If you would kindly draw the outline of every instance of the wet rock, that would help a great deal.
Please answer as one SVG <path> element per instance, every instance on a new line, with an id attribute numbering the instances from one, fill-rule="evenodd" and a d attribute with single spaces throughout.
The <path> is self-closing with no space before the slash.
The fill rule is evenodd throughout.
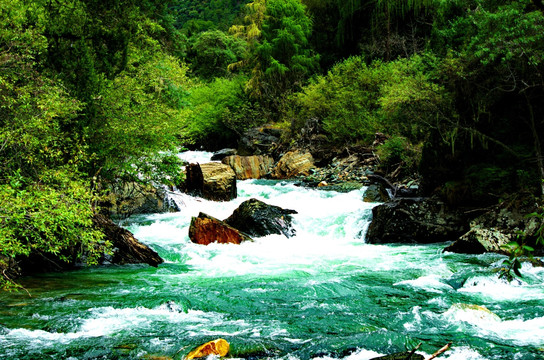
<path id="1" fill-rule="evenodd" d="M 427 243 L 451 241 L 456 239 L 468 230 L 468 220 L 462 212 L 449 208 L 442 200 L 434 198 L 403 198 L 377 206 L 373 208 L 373 218 L 367 233 L 367 242 L 375 244 L 392 243 Z"/>
<path id="2" fill-rule="evenodd" d="M 112 220 L 101 214 L 98 214 L 93 217 L 93 224 L 105 234 L 107 240 L 111 242 L 114 249 L 111 263 L 116 264 L 132 264 L 145 263 L 155 267 L 162 263 L 163 259 L 153 250 L 136 239 L 131 232 L 115 224 Z"/>
<path id="3" fill-rule="evenodd" d="M 169 202 L 166 198 L 166 192 L 162 189 L 158 189 L 150 185 L 144 185 L 134 182 L 122 183 L 112 186 L 110 193 L 107 197 L 103 207 L 109 211 L 110 218 L 125 218 L 135 214 L 143 214 L 173 212 L 179 210 L 175 204 Z"/>
<path id="4" fill-rule="evenodd" d="M 367 202 L 386 202 L 390 200 L 389 194 L 388 193 L 384 186 L 380 184 L 370 184 L 364 193 L 364 201 Z"/>
<path id="5" fill-rule="evenodd" d="M 212 161 L 222 161 L 225 157 L 230 156 L 236 155 L 238 150 L 230 148 L 225 148 L 227 149 L 224 149 L 214 152 L 211 158 Z"/>
<path id="6" fill-rule="evenodd" d="M 253 179 L 258 179 L 264 177 L 270 173 L 274 165 L 274 161 L 272 157 L 259 155 L 247 156 L 241 156 L 236 155 L 225 157 L 222 161 L 223 163 L 229 165 L 234 171 L 238 180 Z"/>
<path id="7" fill-rule="evenodd" d="M 295 231 L 292 226 L 292 214 L 296 214 L 296 211 L 282 208 L 277 206 L 270 205 L 256 199 L 250 199 L 242 203 L 225 222 L 231 226 L 252 236 L 258 237 L 273 234 L 282 234 L 289 238 L 295 235 Z"/>
<path id="8" fill-rule="evenodd" d="M 284 130 L 273 127 L 269 125 L 250 129 L 243 134 L 239 142 L 238 155 L 256 155 L 271 154 L 278 145 L 282 134 Z"/>
<path id="9" fill-rule="evenodd" d="M 189 360 L 193 359 L 206 357 L 210 355 L 214 355 L 224 357 L 229 353 L 230 349 L 230 345 L 226 340 L 222 339 L 216 339 L 218 340 L 211 341 L 200 346 L 190 352 L 183 360 Z"/>
<path id="10" fill-rule="evenodd" d="M 299 151 L 292 151 L 287 153 L 279 160 L 271 174 L 271 178 L 282 179 L 286 179 L 294 177 L 301 175 L 309 175 L 309 171 L 315 167 L 313 158 L 310 153 L 306 153 Z"/>
<path id="11" fill-rule="evenodd" d="M 470 229 L 452 244 L 444 250 L 447 251 L 460 253 L 477 254 L 488 252 L 507 253 L 507 250 L 503 246 L 513 241 L 517 241 L 519 236 L 520 230 L 524 232 L 527 238 L 526 240 L 528 245 L 535 247 L 535 240 L 538 230 L 541 225 L 541 220 L 536 217 L 528 217 L 525 215 L 535 212 L 538 208 L 535 202 L 530 199 L 519 199 L 506 201 L 476 218 L 470 222 Z M 537 247 L 537 253 L 541 253 L 541 248 Z"/>
<path id="12" fill-rule="evenodd" d="M 236 182 L 236 175 L 230 166 L 220 163 L 213 162 L 202 164 L 189 164 L 186 168 L 186 175 L 185 188 L 187 192 L 197 196 L 201 196 L 207 199 L 217 201 L 229 201 L 237 197 Z"/>
<path id="13" fill-rule="evenodd" d="M 189 237 L 192 242 L 203 245 L 207 245 L 211 243 L 232 244 L 239 244 L 245 241 L 252 241 L 252 239 L 237 229 L 222 221 L 203 213 L 199 213 L 198 217 L 193 217 L 189 229 Z"/>

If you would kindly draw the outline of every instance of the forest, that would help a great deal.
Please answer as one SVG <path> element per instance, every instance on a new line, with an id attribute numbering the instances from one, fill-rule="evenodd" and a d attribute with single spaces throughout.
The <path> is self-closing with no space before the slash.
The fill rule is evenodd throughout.
<path id="1" fill-rule="evenodd" d="M 287 130 L 281 143 L 286 148 L 297 143 L 308 125 L 316 123 L 325 148 L 346 148 L 371 145 L 377 132 L 387 135 L 387 140 L 378 150 L 384 172 L 401 163 L 404 174 L 420 178 L 422 195 L 442 192 L 456 205 L 483 206 L 501 201 L 509 194 L 527 193 L 538 199 L 544 194 L 544 2 L 540 0 L 253 0 L 0 0 L 0 263 L 35 252 L 50 253 L 70 261 L 83 255 L 90 265 L 112 246 L 91 221 L 114 183 L 134 181 L 177 185 L 182 181 L 181 162 L 175 155 L 181 148 L 215 150 L 234 146 L 247 129 L 266 124 Z M 1 287 L 12 286 L 6 274 L 0 277 Z"/>

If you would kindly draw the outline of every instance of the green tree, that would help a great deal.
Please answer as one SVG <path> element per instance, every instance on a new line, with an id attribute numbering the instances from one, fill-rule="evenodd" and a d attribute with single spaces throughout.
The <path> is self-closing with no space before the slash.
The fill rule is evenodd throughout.
<path id="1" fill-rule="evenodd" d="M 245 20 L 248 25 L 234 27 L 230 30 L 239 36 L 244 36 L 249 43 L 249 56 L 242 64 L 248 64 L 251 68 L 251 77 L 246 86 L 248 91 L 255 97 L 264 101 L 269 109 L 279 110 L 287 95 L 301 86 L 303 81 L 316 69 L 318 57 L 311 51 L 308 40 L 312 26 L 311 21 L 307 15 L 303 4 L 298 0 L 290 0 L 286 1 L 272 0 L 265 1 L 259 0 L 248 4 L 249 13 Z"/>
<path id="2" fill-rule="evenodd" d="M 215 77 L 223 77 L 229 75 L 228 68 L 229 64 L 237 62 L 245 55 L 246 49 L 245 42 L 237 38 L 227 34 L 219 30 L 208 31 L 202 32 L 192 38 L 188 59 L 191 63 L 191 68 L 195 74 L 205 79 L 212 79 Z"/>

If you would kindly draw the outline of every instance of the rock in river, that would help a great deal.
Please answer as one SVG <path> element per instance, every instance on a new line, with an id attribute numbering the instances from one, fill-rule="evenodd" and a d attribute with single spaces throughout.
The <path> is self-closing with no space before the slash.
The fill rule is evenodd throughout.
<path id="1" fill-rule="evenodd" d="M 468 230 L 468 221 L 463 213 L 449 208 L 446 204 L 437 198 L 402 198 L 373 208 L 373 218 L 367 233 L 367 242 L 375 244 L 392 243 L 428 243 L 450 241 L 455 239 Z"/>
<path id="2" fill-rule="evenodd" d="M 226 157 L 222 161 L 223 163 L 231 166 L 235 173 L 238 180 L 255 179 L 261 178 L 269 174 L 273 168 L 274 162 L 272 157 L 259 155 L 249 156 L 241 156 L 235 155 Z"/>
<path id="3" fill-rule="evenodd" d="M 210 200 L 219 201 L 229 201 L 237 197 L 236 182 L 236 175 L 230 166 L 220 163 L 215 162 L 202 164 L 189 164 L 186 169 L 186 180 L 185 184 L 187 192 Z"/>
<path id="4" fill-rule="evenodd" d="M 311 154 L 307 152 L 306 153 L 299 151 L 292 151 L 287 153 L 279 160 L 271 174 L 272 177 L 278 179 L 286 179 L 301 175 L 308 175 L 310 170 L 315 167 L 313 158 Z"/>
<path id="5" fill-rule="evenodd" d="M 192 351 L 186 356 L 184 360 L 191 360 L 197 358 L 201 358 L 213 355 L 224 357 L 229 353 L 230 349 L 230 345 L 226 340 L 222 339 L 216 339 L 218 340 L 211 341 L 202 345 L 198 347 Z"/>
<path id="6" fill-rule="evenodd" d="M 253 198 L 242 203 L 225 222 L 231 226 L 252 236 L 265 236 L 271 234 L 282 234 L 289 238 L 296 233 L 292 226 L 292 214 L 296 214 L 296 211 L 282 208 L 277 206 L 270 205 Z"/>
<path id="7" fill-rule="evenodd" d="M 203 213 L 199 213 L 198 217 L 193 217 L 190 224 L 189 233 L 190 240 L 194 243 L 205 245 L 212 243 L 233 244 L 239 244 L 244 241 L 251 241 L 252 239 L 248 236 L 224 222 L 208 215 Z"/>

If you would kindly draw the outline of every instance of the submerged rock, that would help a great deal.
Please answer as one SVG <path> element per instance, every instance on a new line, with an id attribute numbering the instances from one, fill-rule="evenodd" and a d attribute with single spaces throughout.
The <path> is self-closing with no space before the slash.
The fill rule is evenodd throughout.
<path id="1" fill-rule="evenodd" d="M 220 163 L 215 162 L 202 164 L 189 164 L 186 168 L 186 178 L 185 187 L 187 192 L 210 200 L 219 201 L 229 201 L 237 197 L 236 182 L 236 175 L 230 166 Z"/>
<path id="2" fill-rule="evenodd" d="M 280 159 L 271 173 L 271 177 L 278 179 L 286 179 L 301 175 L 307 176 L 311 169 L 315 168 L 313 156 L 308 152 L 304 153 L 300 151 L 292 151 L 287 153 Z"/>
<path id="3" fill-rule="evenodd" d="M 211 243 L 234 244 L 239 244 L 245 241 L 253 241 L 250 237 L 226 223 L 222 221 L 203 213 L 199 213 L 198 217 L 193 217 L 189 229 L 189 237 L 192 242 L 203 245 L 207 245 Z"/>
<path id="4" fill-rule="evenodd" d="M 183 360 L 189 360 L 197 358 L 201 358 L 206 357 L 210 355 L 214 355 L 223 357 L 227 355 L 230 351 L 230 347 L 229 343 L 225 340 L 220 338 L 220 339 L 215 340 L 204 344 L 191 351 Z"/>
<path id="5" fill-rule="evenodd" d="M 443 202 L 436 198 L 402 198 L 373 208 L 373 218 L 367 233 L 367 242 L 372 244 L 395 243 L 428 243 L 450 241 L 455 239 L 468 230 L 468 221 L 465 215 L 459 211 L 451 209 Z"/>
<path id="6" fill-rule="evenodd" d="M 235 155 L 226 157 L 222 161 L 223 163 L 229 165 L 234 171 L 238 180 L 257 179 L 264 177 L 270 173 L 274 165 L 274 161 L 272 157 L 259 155 L 247 156 L 241 156 Z"/>
<path id="7" fill-rule="evenodd" d="M 264 236 L 272 234 L 282 234 L 288 237 L 295 236 L 295 231 L 292 226 L 292 214 L 296 214 L 296 211 L 282 208 L 277 206 L 267 204 L 254 198 L 243 202 L 233 213 L 230 217 L 225 220 L 226 223 L 252 236 Z"/>

